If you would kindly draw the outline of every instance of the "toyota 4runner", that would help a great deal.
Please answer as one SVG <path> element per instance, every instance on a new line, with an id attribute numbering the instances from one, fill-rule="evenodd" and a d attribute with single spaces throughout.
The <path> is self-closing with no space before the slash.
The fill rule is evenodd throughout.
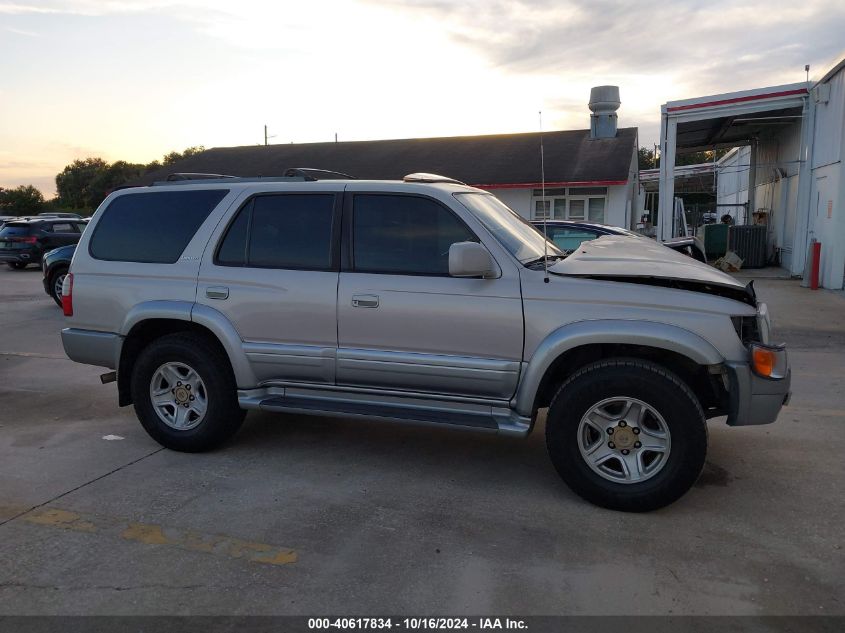
<path id="1" fill-rule="evenodd" d="M 133 404 L 142 426 L 160 444 L 179 451 L 204 451 L 219 445 L 238 431 L 247 410 L 358 417 L 448 425 L 523 437 L 531 431 L 539 410 L 548 408 L 544 432 L 551 460 L 564 481 L 583 498 L 611 509 L 644 511 L 670 504 L 688 490 L 701 472 L 707 448 L 707 418 L 725 415 L 729 426 L 772 423 L 789 397 L 790 373 L 784 346 L 771 344 L 767 307 L 756 300 L 753 287 L 651 241 L 604 236 L 565 255 L 493 195 L 445 178 L 418 174 L 395 181 L 218 178 L 161 183 L 113 192 L 97 210 L 75 253 L 61 293 L 67 324 L 61 338 L 70 359 L 112 369 L 102 381 L 117 380 L 119 405 Z"/>

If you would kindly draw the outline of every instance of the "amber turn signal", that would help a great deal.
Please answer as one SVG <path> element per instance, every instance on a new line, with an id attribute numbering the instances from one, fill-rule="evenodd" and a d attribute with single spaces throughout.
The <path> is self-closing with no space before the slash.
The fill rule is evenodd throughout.
<path id="1" fill-rule="evenodd" d="M 770 377 L 775 367 L 775 358 L 774 354 L 771 350 L 757 347 L 753 349 L 752 356 L 755 371 L 761 376 Z"/>
<path id="2" fill-rule="evenodd" d="M 752 368 L 757 375 L 767 378 L 779 379 L 784 377 L 786 373 L 786 350 L 781 346 L 768 346 L 757 344 L 751 345 L 751 354 Z"/>

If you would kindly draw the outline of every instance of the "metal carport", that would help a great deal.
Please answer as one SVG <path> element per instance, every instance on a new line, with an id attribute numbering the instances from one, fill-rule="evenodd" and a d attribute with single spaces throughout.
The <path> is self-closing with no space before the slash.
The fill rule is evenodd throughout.
<path id="1" fill-rule="evenodd" d="M 659 206 L 658 239 L 667 239 L 674 236 L 673 213 L 663 212 L 674 208 L 676 157 L 679 153 L 752 145 L 749 173 L 749 191 L 748 212 L 755 210 L 754 197 L 756 169 L 755 140 L 775 126 L 801 124 L 801 135 L 799 185 L 799 209 L 796 236 L 805 233 L 807 217 L 806 207 L 809 203 L 809 165 L 807 159 L 807 149 L 811 142 L 813 112 L 809 104 L 807 84 L 797 83 L 669 102 L 661 107 Z M 795 253 L 803 259 L 803 253 Z"/>

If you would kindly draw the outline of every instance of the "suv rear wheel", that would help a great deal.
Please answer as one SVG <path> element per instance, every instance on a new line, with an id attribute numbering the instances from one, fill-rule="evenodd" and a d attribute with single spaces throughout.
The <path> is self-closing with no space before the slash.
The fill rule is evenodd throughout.
<path id="1" fill-rule="evenodd" d="M 593 363 L 578 371 L 561 386 L 549 409 L 546 431 L 547 445 L 553 464 L 566 483 L 579 495 L 595 504 L 612 509 L 630 511 L 650 511 L 667 505 L 678 499 L 694 484 L 704 466 L 707 444 L 707 430 L 704 414 L 695 395 L 677 376 L 657 364 L 635 359 L 617 359 Z"/>
<path id="2" fill-rule="evenodd" d="M 25 262 L 8 262 L 8 266 L 13 269 L 18 270 L 24 269 L 27 265 Z"/>
<path id="3" fill-rule="evenodd" d="M 238 405 L 235 380 L 228 359 L 215 343 L 211 344 L 207 337 L 194 333 L 175 333 L 155 340 L 139 356 L 134 365 L 131 381 L 131 390 L 136 413 L 142 425 L 152 438 L 167 448 L 188 452 L 198 452 L 212 449 L 229 439 L 241 426 L 246 413 Z"/>

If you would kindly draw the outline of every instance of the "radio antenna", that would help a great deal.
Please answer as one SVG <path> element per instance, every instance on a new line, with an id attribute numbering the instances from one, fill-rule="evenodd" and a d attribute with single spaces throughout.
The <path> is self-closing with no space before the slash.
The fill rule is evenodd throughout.
<path id="1" fill-rule="evenodd" d="M 543 134 L 542 111 L 539 111 L 540 143 L 541 179 L 541 207 L 543 211 L 544 255 L 543 259 L 544 267 L 544 283 L 549 283 L 548 266 L 548 244 L 547 219 L 551 211 L 551 207 L 547 205 L 545 185 L 544 154 Z"/>

